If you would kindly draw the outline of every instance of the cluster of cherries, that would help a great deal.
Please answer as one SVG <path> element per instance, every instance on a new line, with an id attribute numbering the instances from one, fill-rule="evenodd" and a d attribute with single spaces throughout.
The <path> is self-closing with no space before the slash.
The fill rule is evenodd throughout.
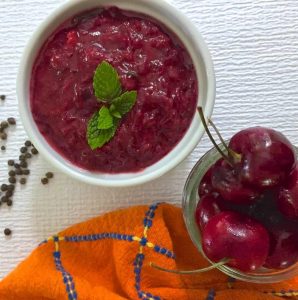
<path id="1" fill-rule="evenodd" d="M 234 135 L 226 147 L 226 152 L 221 151 L 222 157 L 206 173 L 200 183 L 198 190 L 200 198 L 196 210 L 196 221 L 201 231 L 203 251 L 208 258 L 215 262 L 226 261 L 226 264 L 242 271 L 253 271 L 263 267 L 270 269 L 284 269 L 298 262 L 298 166 L 294 147 L 286 137 L 281 133 L 272 129 L 261 127 L 253 127 L 241 131 Z"/>

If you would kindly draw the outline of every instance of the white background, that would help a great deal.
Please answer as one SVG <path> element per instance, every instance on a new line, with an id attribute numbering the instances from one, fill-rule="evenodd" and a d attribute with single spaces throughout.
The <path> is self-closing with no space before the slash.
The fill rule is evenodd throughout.
<path id="1" fill-rule="evenodd" d="M 214 61 L 217 84 L 217 95 L 213 118 L 225 137 L 228 138 L 239 129 L 255 125 L 263 125 L 276 128 L 285 133 L 293 143 L 298 144 L 298 14 L 298 0 L 226 0 L 172 0 L 173 4 L 186 14 L 197 26 L 208 45 Z M 48 186 L 41 185 L 40 180 L 45 172 L 54 169 L 40 156 L 31 162 L 32 175 L 28 177 L 28 184 L 22 188 L 18 185 L 12 208 L 4 206 L 0 207 L 0 279 L 4 276 L 32 251 L 41 240 L 65 227 L 116 208 L 158 201 L 167 201 L 179 205 L 184 183 L 189 172 L 196 161 L 211 145 L 205 136 L 190 157 L 174 170 L 156 181 L 133 188 L 110 189 L 90 186 L 77 182 L 55 170 L 55 177 Z M 18 116 L 15 86 L 19 60 L 23 49 L 29 37 L 38 25 L 50 12 L 61 4 L 63 0 L 0 0 L 0 94 L 7 94 L 7 100 L 0 107 L 0 121 L 14 115 L 18 120 L 17 128 L 9 132 L 6 153 L 0 153 L 0 184 L 7 178 L 7 158 L 17 158 L 19 148 L 27 137 Z M 5 238 L 3 232 L 5 227 L 11 228 L 13 232 L 12 238 Z"/>

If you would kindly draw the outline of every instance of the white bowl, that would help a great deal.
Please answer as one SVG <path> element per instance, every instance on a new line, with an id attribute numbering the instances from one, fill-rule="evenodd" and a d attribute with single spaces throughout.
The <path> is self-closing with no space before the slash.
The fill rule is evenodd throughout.
<path id="1" fill-rule="evenodd" d="M 17 82 L 17 91 L 20 115 L 23 122 L 24 127 L 32 141 L 41 154 L 60 170 L 69 175 L 84 182 L 97 185 L 118 187 L 135 185 L 147 182 L 156 178 L 164 174 L 176 166 L 186 158 L 196 146 L 204 133 L 204 129 L 200 121 L 198 115 L 194 117 L 188 130 L 180 142 L 163 158 L 156 163 L 139 172 L 133 173 L 109 174 L 91 172 L 80 168 L 74 165 L 54 150 L 40 133 L 33 119 L 30 107 L 30 81 L 32 68 L 41 47 L 51 33 L 64 21 L 79 13 L 96 7 L 105 6 L 116 6 L 121 9 L 133 11 L 145 14 L 154 18 L 162 23 L 177 35 L 188 51 L 193 61 L 197 76 L 199 87 L 199 93 L 198 102 L 203 108 L 206 117 L 210 117 L 213 109 L 215 97 L 215 80 L 212 61 L 207 47 L 196 27 L 189 19 L 168 3 L 162 0 L 70 0 L 58 8 L 41 24 L 33 35 L 26 47 L 20 64 Z"/>

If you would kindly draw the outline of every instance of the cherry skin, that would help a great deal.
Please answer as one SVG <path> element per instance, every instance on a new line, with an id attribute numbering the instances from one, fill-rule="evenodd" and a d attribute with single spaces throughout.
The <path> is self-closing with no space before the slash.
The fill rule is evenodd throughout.
<path id="1" fill-rule="evenodd" d="M 195 214 L 196 222 L 202 230 L 212 217 L 216 215 L 222 211 L 222 204 L 223 200 L 219 194 L 213 193 L 209 193 L 211 194 L 205 194 L 202 198 L 201 196 L 200 200 L 197 205 Z"/>
<path id="2" fill-rule="evenodd" d="M 269 249 L 269 236 L 267 230 L 260 224 L 256 221 L 244 215 L 233 212 L 226 211 L 218 214 L 211 218 L 205 227 L 202 232 L 202 243 L 203 251 L 210 260 L 217 262 L 225 258 L 229 259 L 227 265 L 238 269 L 242 271 L 252 271 L 257 269 L 263 265 L 267 257 Z"/>
<path id="3" fill-rule="evenodd" d="M 253 203 L 259 196 L 259 192 L 254 188 L 250 187 L 242 183 L 238 170 L 231 166 L 224 160 L 220 159 L 215 165 L 212 170 L 211 177 L 212 185 L 215 190 L 220 193 L 224 200 L 238 204 L 249 204 Z"/>
<path id="4" fill-rule="evenodd" d="M 281 212 L 286 216 L 290 218 L 297 219 L 298 219 L 298 165 L 291 174 L 288 179 L 286 184 L 279 189 L 278 196 L 278 207 Z"/>
<path id="5" fill-rule="evenodd" d="M 212 165 L 205 174 L 201 180 L 199 185 L 198 192 L 199 196 L 201 197 L 205 195 L 206 194 L 212 193 L 214 190 L 214 189 L 211 182 L 211 175 L 213 167 Z"/>
<path id="6" fill-rule="evenodd" d="M 275 231 L 271 233 L 270 238 L 270 249 L 269 254 L 264 265 L 264 267 L 271 269 L 283 269 L 288 267 L 294 264 L 298 261 L 298 234 L 288 231 L 282 230 L 278 230 L 280 231 Z"/>
<path id="7" fill-rule="evenodd" d="M 241 177 L 244 182 L 259 188 L 264 188 L 276 186 L 283 182 L 295 167 L 296 159 L 295 151 L 293 146 L 287 138 L 281 133 L 272 129 L 261 127 L 252 127 L 239 132 L 232 137 L 229 144 L 229 148 L 241 155 L 241 161 L 237 164 L 241 170 Z"/>

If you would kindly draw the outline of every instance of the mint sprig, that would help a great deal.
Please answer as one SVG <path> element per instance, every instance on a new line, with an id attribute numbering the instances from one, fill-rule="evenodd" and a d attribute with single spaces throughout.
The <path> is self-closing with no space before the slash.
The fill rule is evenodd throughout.
<path id="1" fill-rule="evenodd" d="M 96 69 L 93 79 L 93 86 L 95 94 L 96 97 L 101 101 L 105 101 L 109 102 L 120 95 L 121 93 L 121 85 L 117 71 L 114 69 L 112 65 L 105 61 L 103 61 Z"/>
<path id="2" fill-rule="evenodd" d="M 122 88 L 117 71 L 108 62 L 104 61 L 97 66 L 93 79 L 94 92 L 98 101 L 104 103 L 100 110 L 94 113 L 88 123 L 87 130 L 87 141 L 92 150 L 94 150 L 101 147 L 112 139 L 116 132 L 118 126 L 122 117 L 132 109 L 137 99 L 137 91 L 133 90 L 122 93 Z"/>

